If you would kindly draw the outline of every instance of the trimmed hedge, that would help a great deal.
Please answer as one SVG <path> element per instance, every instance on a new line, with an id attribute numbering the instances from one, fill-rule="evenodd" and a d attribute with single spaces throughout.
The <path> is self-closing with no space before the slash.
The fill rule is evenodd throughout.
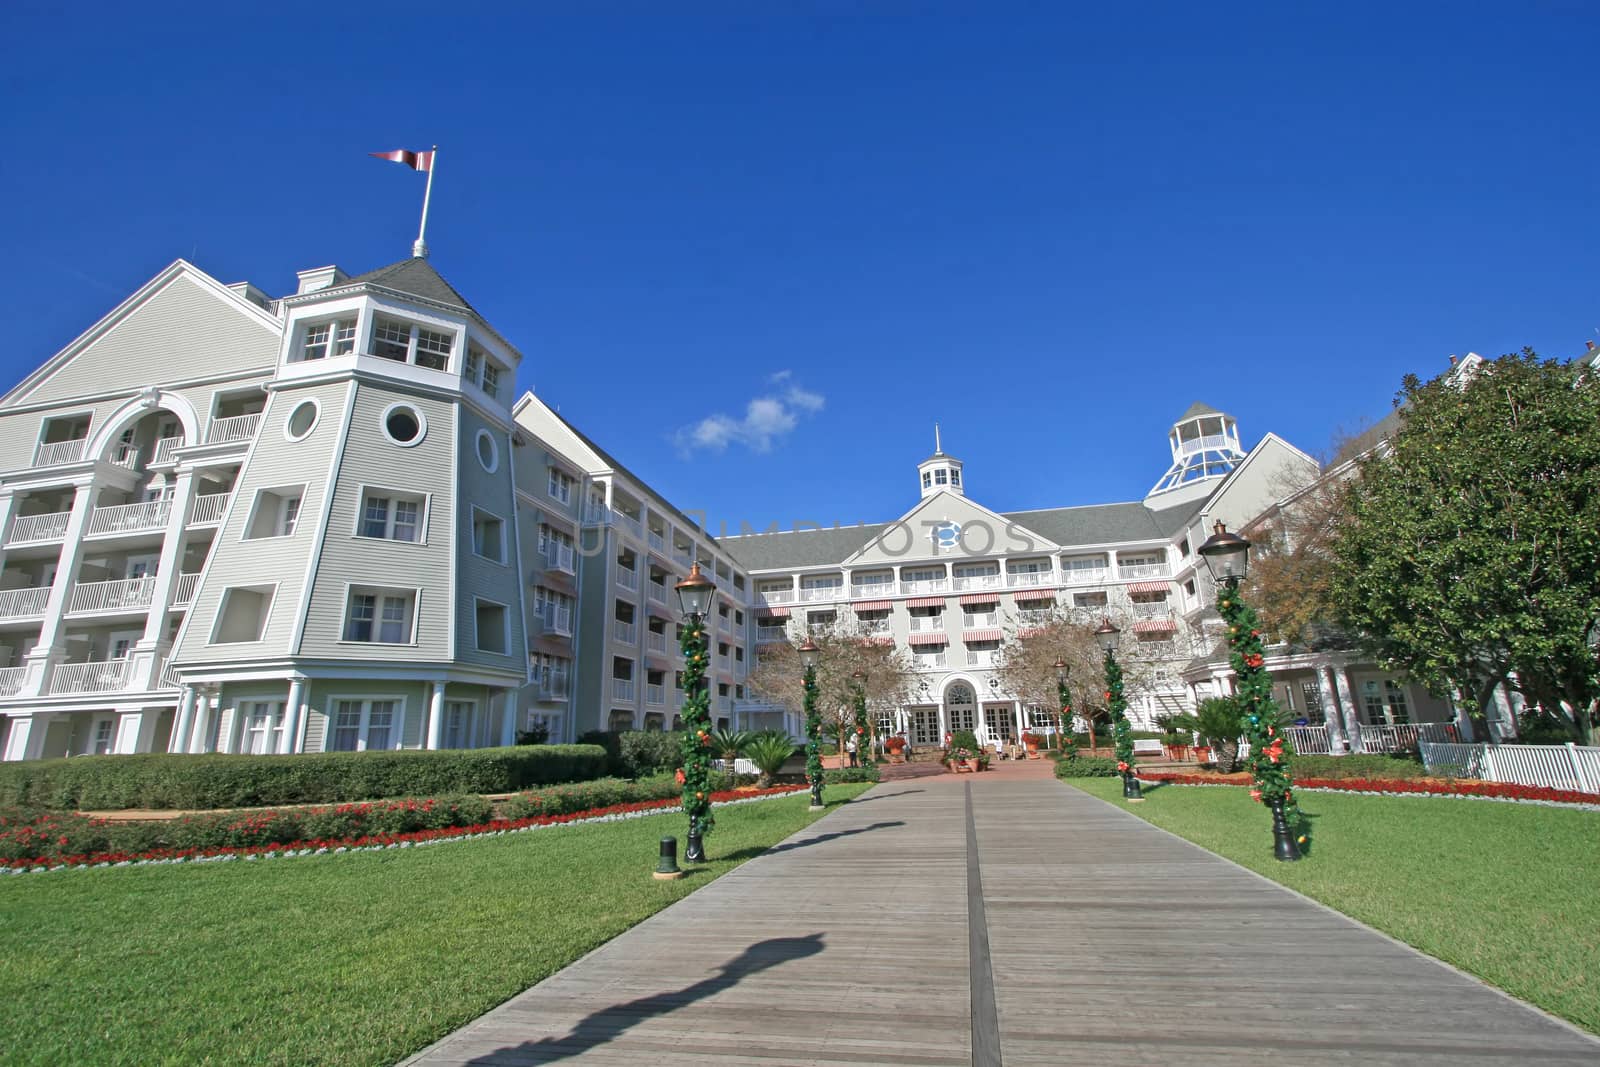
<path id="1" fill-rule="evenodd" d="M 1428 775 L 1419 757 L 1413 754 L 1353 754 L 1338 756 L 1294 754 L 1289 762 L 1293 778 L 1315 778 L 1334 779 L 1357 778 L 1423 779 Z"/>
<path id="2" fill-rule="evenodd" d="M 1117 761 L 1111 758 L 1093 757 L 1082 757 L 1070 759 L 1061 759 L 1056 763 L 1055 774 L 1057 778 L 1092 777 L 1118 777 L 1120 773 L 1117 768 Z"/>
<path id="3" fill-rule="evenodd" d="M 562 785 L 521 793 L 502 804 L 502 817 L 513 820 L 542 816 L 561 815 L 624 804 L 676 798 L 681 796 L 683 788 L 671 774 L 630 780 L 608 778 Z M 732 788 L 733 780 L 722 772 L 712 771 L 710 779 L 713 792 Z"/>
<path id="4" fill-rule="evenodd" d="M 683 733 L 679 731 L 628 731 L 619 734 L 619 752 L 622 777 L 641 778 L 661 774 L 669 774 L 683 764 Z"/>
<path id="5" fill-rule="evenodd" d="M 82 810 L 129 808 L 209 810 L 227 808 L 358 801 L 396 797 L 509 792 L 534 786 L 596 778 L 605 772 L 606 752 L 590 745 L 546 745 L 487 749 L 306 754 L 281 756 L 152 754 L 88 757 L 0 764 L 0 807 Z"/>
<path id="6" fill-rule="evenodd" d="M 877 764 L 868 763 L 857 767 L 849 767 L 824 770 L 823 780 L 826 785 L 875 782 L 880 782 L 880 774 Z"/>

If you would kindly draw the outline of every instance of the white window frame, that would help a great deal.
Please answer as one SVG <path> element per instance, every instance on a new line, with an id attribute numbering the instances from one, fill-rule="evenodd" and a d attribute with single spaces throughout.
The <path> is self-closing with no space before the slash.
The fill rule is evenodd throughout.
<path id="1" fill-rule="evenodd" d="M 475 700 L 451 700 L 447 699 L 444 703 L 440 737 L 440 747 L 446 749 L 463 749 L 475 747 L 478 704 Z M 452 737 L 452 718 L 456 719 L 454 739 Z"/>
<path id="2" fill-rule="evenodd" d="M 429 427 L 426 415 L 416 404 L 404 401 L 397 401 L 384 408 L 379 420 L 379 428 L 385 440 L 398 447 L 411 448 L 418 446 L 426 439 Z M 403 408 L 413 415 L 418 425 L 418 431 L 415 437 L 408 441 L 401 441 L 390 433 L 388 426 L 388 420 L 395 411 Z"/>
<path id="3" fill-rule="evenodd" d="M 419 546 L 427 544 L 431 494 L 411 491 L 379 485 L 363 484 L 359 488 L 356 504 L 353 537 L 394 544 Z M 419 503 L 417 539 L 412 541 L 397 539 L 391 536 L 394 527 L 392 502 L 397 497 Z M 386 510 L 385 523 L 386 534 L 382 536 L 371 535 L 363 532 L 366 521 L 367 501 L 369 496 L 382 496 L 391 502 Z"/>
<path id="4" fill-rule="evenodd" d="M 550 464 L 548 474 L 547 495 L 565 506 L 571 506 L 573 491 L 576 487 L 578 479 L 556 465 Z M 558 486 L 561 491 L 557 492 Z"/>
<path id="5" fill-rule="evenodd" d="M 285 726 L 285 701 L 250 700 L 238 703 L 233 710 L 238 723 L 239 744 L 237 749 L 240 754 L 276 754 L 282 751 L 282 739 Z M 259 753 L 253 752 L 250 746 L 252 735 L 258 732 L 252 728 L 252 721 L 259 715 L 265 715 L 266 725 L 259 733 L 266 745 Z M 264 713 L 259 709 L 267 709 Z"/>
<path id="6" fill-rule="evenodd" d="M 291 363 L 317 362 L 327 359 L 339 358 L 355 353 L 359 322 L 359 316 L 352 310 L 348 314 L 304 320 L 297 325 L 297 341 Z M 311 331 L 326 327 L 329 335 L 320 343 L 325 349 L 323 354 L 313 357 L 307 355 L 311 342 Z M 348 338 L 341 338 L 341 325 L 348 328 Z"/>
<path id="7" fill-rule="evenodd" d="M 384 586 L 354 582 L 345 584 L 344 601 L 338 643 L 366 647 L 416 647 L 418 639 L 421 599 L 421 587 Z M 409 632 L 405 641 L 384 641 L 377 638 L 384 623 L 385 598 L 397 595 L 410 595 Z M 370 622 L 374 637 L 365 640 L 348 636 L 352 618 L 353 598 L 358 595 L 374 597 L 373 616 Z"/>
<path id="8" fill-rule="evenodd" d="M 324 752 L 351 751 L 392 751 L 401 749 L 403 740 L 407 698 L 403 695 L 378 694 L 352 695 L 331 695 L 327 707 Z M 370 744 L 371 711 L 374 703 L 392 703 L 394 707 L 391 723 L 391 743 L 381 749 L 373 749 Z M 355 749 L 339 749 L 334 744 L 338 731 L 340 705 L 346 703 L 358 704 L 359 720 L 357 728 Z"/>
<path id="9" fill-rule="evenodd" d="M 257 488 L 250 510 L 239 537 L 239 541 L 267 540 L 293 536 L 298 526 L 298 521 L 304 510 L 304 498 L 307 487 L 304 483 Z M 260 515 L 260 510 L 269 495 L 277 499 L 270 533 L 257 536 L 251 536 Z M 287 514 L 293 504 L 295 513 L 292 519 Z"/>
<path id="10" fill-rule="evenodd" d="M 368 334 L 369 343 L 368 352 L 372 357 L 434 371 L 448 373 L 455 362 L 461 349 L 462 332 L 458 327 L 438 321 L 421 322 L 385 308 L 374 310 Z M 387 326 L 404 327 L 407 335 L 405 359 L 398 359 L 377 353 L 379 334 Z M 444 353 L 444 367 L 431 367 L 418 361 L 419 354 L 436 357 L 440 354 L 432 348 L 424 347 L 421 335 L 425 333 L 449 339 L 449 351 Z M 397 346 L 401 343 L 394 338 L 383 338 L 383 343 Z"/>
<path id="11" fill-rule="evenodd" d="M 511 638 L 511 620 L 510 605 L 487 598 L 474 596 L 473 600 L 474 614 L 474 648 L 478 651 L 498 655 L 510 656 L 513 652 Z M 480 605 L 490 605 L 501 609 L 502 649 L 485 648 L 481 643 L 481 635 L 478 630 L 478 613 Z"/>
<path id="12" fill-rule="evenodd" d="M 471 523 L 469 535 L 472 554 L 477 558 L 492 562 L 503 566 L 508 564 L 508 547 L 507 540 L 510 524 L 501 516 L 473 503 L 468 510 Z M 478 545 L 477 530 L 480 515 L 499 524 L 500 528 L 499 540 L 500 550 L 498 557 L 481 553 Z"/>
<path id="13" fill-rule="evenodd" d="M 304 440 L 315 430 L 320 420 L 320 401 L 315 397 L 301 399 L 292 406 L 283 423 L 282 432 L 285 440 L 292 443 Z M 299 435 L 295 435 L 291 428 L 292 421 L 297 413 L 308 405 L 313 409 L 312 419 L 305 432 Z"/>
<path id="14" fill-rule="evenodd" d="M 270 616 L 275 603 L 279 583 L 248 583 L 225 587 L 218 601 L 218 609 L 213 620 L 208 645 L 232 645 L 257 644 L 264 640 L 270 624 Z M 243 641 L 224 641 L 219 639 L 220 628 L 225 617 L 230 595 L 239 590 L 263 594 L 265 601 L 259 636 Z"/>
<path id="15" fill-rule="evenodd" d="M 486 473 L 493 474 L 498 471 L 499 459 L 498 440 L 487 429 L 479 428 L 474 436 L 474 455 L 482 468 Z M 482 447 L 487 442 L 490 456 L 487 461 L 483 458 Z"/>

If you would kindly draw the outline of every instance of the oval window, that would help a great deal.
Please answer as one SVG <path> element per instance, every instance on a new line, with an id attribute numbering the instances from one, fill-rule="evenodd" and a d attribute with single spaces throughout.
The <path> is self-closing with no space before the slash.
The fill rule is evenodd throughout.
<path id="1" fill-rule="evenodd" d="M 486 429 L 478 429 L 476 437 L 476 453 L 481 466 L 489 473 L 495 473 L 498 465 L 498 453 L 497 444 L 493 436 Z"/>
<path id="2" fill-rule="evenodd" d="M 317 401 L 308 399 L 295 406 L 285 422 L 285 436 L 292 441 L 303 440 L 314 428 L 319 418 L 319 406 Z"/>
<path id="3" fill-rule="evenodd" d="M 426 431 L 426 422 L 420 411 L 408 405 L 395 403 L 386 410 L 383 417 L 383 429 L 386 435 L 392 442 L 405 447 L 413 446 L 422 440 Z"/>

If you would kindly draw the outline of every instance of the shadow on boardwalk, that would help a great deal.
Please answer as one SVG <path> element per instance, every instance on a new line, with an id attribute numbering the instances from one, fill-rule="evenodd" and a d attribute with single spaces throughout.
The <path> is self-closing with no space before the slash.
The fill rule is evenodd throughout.
<path id="1" fill-rule="evenodd" d="M 904 826 L 904 821 L 900 820 L 881 821 L 865 826 L 823 834 L 795 841 L 791 840 L 769 848 L 755 847 L 740 850 L 730 854 L 726 859 L 735 860 L 747 860 L 763 855 L 782 853 L 876 830 Z"/>
<path id="2" fill-rule="evenodd" d="M 581 1019 L 567 1035 L 503 1047 L 466 1062 L 476 1065 L 545 1063 L 576 1056 L 611 1041 L 634 1026 L 648 1019 L 667 1014 L 731 987 L 744 978 L 787 962 L 815 955 L 823 951 L 823 934 L 819 932 L 802 937 L 776 938 L 752 944 L 733 960 L 719 968 L 717 974 L 676 991 L 665 992 L 604 1008 Z"/>

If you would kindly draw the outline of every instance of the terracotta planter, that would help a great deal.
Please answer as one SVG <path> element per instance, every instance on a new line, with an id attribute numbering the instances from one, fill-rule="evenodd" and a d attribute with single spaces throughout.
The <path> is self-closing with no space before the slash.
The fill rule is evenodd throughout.
<path id="1" fill-rule="evenodd" d="M 903 750 L 892 750 L 888 752 L 889 763 L 894 764 L 899 764 L 907 762 Z"/>
<path id="2" fill-rule="evenodd" d="M 1026 745 L 1027 758 L 1032 759 L 1040 759 L 1039 748 L 1037 744 L 1030 743 Z"/>
<path id="3" fill-rule="evenodd" d="M 1209 747 L 1205 746 L 1196 746 L 1194 750 L 1194 754 L 1196 762 L 1202 764 L 1211 762 L 1211 751 Z"/>

